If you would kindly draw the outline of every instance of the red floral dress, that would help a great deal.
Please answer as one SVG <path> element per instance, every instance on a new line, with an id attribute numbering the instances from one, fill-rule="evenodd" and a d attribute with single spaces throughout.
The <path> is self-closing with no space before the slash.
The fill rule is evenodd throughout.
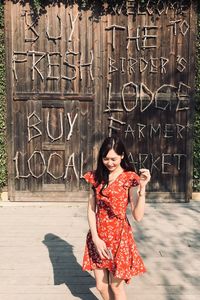
<path id="1" fill-rule="evenodd" d="M 103 195 L 99 194 L 103 185 L 97 185 L 94 178 L 94 172 L 87 172 L 84 176 L 85 180 L 94 186 L 96 193 L 96 204 L 97 208 L 96 215 L 96 223 L 98 235 L 106 244 L 112 253 L 112 259 L 101 259 L 92 240 L 91 231 L 88 232 L 83 260 L 83 270 L 93 270 L 97 268 L 101 269 L 105 268 L 112 272 L 114 277 L 124 279 L 128 284 L 132 276 L 144 273 L 146 269 L 136 247 L 131 227 L 126 216 L 126 210 L 128 203 L 128 191 L 131 186 L 137 186 L 139 183 L 139 176 L 135 173 L 131 171 L 124 171 L 111 183 L 103 190 Z"/>

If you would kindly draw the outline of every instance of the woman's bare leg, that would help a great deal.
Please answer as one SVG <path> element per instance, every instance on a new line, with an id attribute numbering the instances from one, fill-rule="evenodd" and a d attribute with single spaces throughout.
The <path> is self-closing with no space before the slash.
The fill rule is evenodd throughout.
<path id="1" fill-rule="evenodd" d="M 124 281 L 125 280 L 114 278 L 111 272 L 110 274 L 110 285 L 114 295 L 114 300 L 124 300 L 128 299 L 126 297 L 124 286 Z"/>
<path id="2" fill-rule="evenodd" d="M 96 287 L 98 291 L 99 291 L 101 295 L 104 300 L 114 300 L 114 297 L 112 295 L 112 291 L 110 290 L 109 281 L 109 274 L 108 270 L 104 269 L 95 269 L 94 272 L 94 274 L 96 282 Z"/>

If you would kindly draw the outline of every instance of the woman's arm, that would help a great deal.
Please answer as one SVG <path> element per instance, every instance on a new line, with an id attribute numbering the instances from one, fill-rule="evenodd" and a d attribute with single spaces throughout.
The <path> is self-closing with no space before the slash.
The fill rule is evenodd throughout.
<path id="1" fill-rule="evenodd" d="M 149 170 L 145 169 L 141 169 L 140 172 L 141 172 L 140 179 L 139 188 L 135 187 L 131 187 L 129 191 L 129 196 L 132 214 L 134 218 L 137 222 L 141 221 L 144 215 L 145 206 L 146 186 L 147 184 L 150 180 L 150 174 Z"/>
<path id="2" fill-rule="evenodd" d="M 137 187 L 131 187 L 129 190 L 129 195 L 131 210 L 133 216 L 136 221 L 139 222 L 141 221 L 144 215 L 145 205 L 145 189 L 139 191 Z"/>
<path id="3" fill-rule="evenodd" d="M 94 194 L 90 193 L 88 203 L 88 207 L 87 212 L 88 222 L 92 236 L 93 241 L 98 238 L 98 235 L 96 225 L 96 203 Z"/>
<path id="4" fill-rule="evenodd" d="M 107 248 L 105 242 L 101 239 L 99 238 L 97 230 L 96 221 L 96 206 L 95 195 L 91 193 L 89 197 L 88 206 L 87 217 L 88 215 L 88 221 L 92 237 L 92 239 L 99 254 L 102 259 L 105 258 L 110 258 L 108 249 Z"/>

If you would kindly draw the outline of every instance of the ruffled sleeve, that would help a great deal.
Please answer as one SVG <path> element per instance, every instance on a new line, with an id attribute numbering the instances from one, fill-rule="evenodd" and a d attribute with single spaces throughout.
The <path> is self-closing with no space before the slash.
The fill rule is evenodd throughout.
<path id="1" fill-rule="evenodd" d="M 86 173 L 83 175 L 83 178 L 87 181 L 85 182 L 91 183 L 94 187 L 96 184 L 95 177 L 94 176 L 94 172 L 92 171 L 90 171 Z"/>
<path id="2" fill-rule="evenodd" d="M 140 179 L 139 175 L 134 172 L 130 171 L 129 171 L 127 172 L 126 173 L 126 185 L 128 188 L 132 187 L 137 186 L 139 185 Z"/>

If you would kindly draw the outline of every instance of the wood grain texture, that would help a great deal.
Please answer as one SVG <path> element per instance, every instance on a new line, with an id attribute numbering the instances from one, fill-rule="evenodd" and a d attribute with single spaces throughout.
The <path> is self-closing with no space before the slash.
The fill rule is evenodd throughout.
<path id="1" fill-rule="evenodd" d="M 63 3 L 46 6 L 46 11 L 36 21 L 31 13 L 28 1 L 24 7 L 18 2 L 5 1 L 6 47 L 8 111 L 8 142 L 9 198 L 15 200 L 15 192 L 30 192 L 39 197 L 43 191 L 51 191 L 53 185 L 58 186 L 65 194 L 88 190 L 82 179 L 83 173 L 96 167 L 96 159 L 99 147 L 105 136 L 113 134 L 119 134 L 127 147 L 130 159 L 137 173 L 140 168 L 149 168 L 152 174 L 152 180 L 148 187 L 148 193 L 166 193 L 167 200 L 171 197 L 176 201 L 184 194 L 183 200 L 187 201 L 191 198 L 192 188 L 192 124 L 194 100 L 196 13 L 196 1 L 191 1 L 191 5 L 178 7 L 164 3 L 152 8 L 148 6 L 142 12 L 140 7 L 134 7 L 133 1 L 129 1 L 129 6 L 115 7 L 106 12 L 96 11 L 100 19 L 95 19 L 93 7 L 81 11 L 77 4 L 70 6 Z M 51 192 L 49 196 L 53 201 L 54 196 Z M 71 199 L 67 196 L 66 201 Z"/>

